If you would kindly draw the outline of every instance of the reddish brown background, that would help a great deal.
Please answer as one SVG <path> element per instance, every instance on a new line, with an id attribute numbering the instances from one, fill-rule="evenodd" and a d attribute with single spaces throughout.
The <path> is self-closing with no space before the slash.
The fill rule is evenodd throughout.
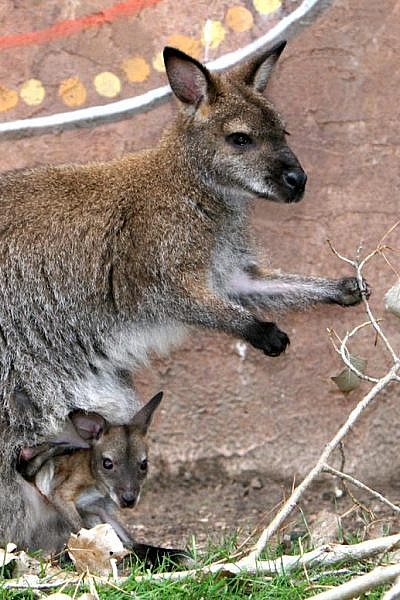
<path id="1" fill-rule="evenodd" d="M 327 327 L 334 327 L 339 334 L 366 319 L 361 307 L 347 310 L 328 306 L 306 314 L 287 316 L 278 322 L 291 336 L 291 345 L 284 357 L 267 358 L 249 347 L 244 361 L 238 355 L 235 339 L 198 331 L 167 359 L 155 360 L 151 368 L 139 374 L 136 380 L 143 399 L 162 388 L 166 398 L 152 431 L 153 494 L 143 510 L 149 510 L 160 527 L 170 518 L 181 522 L 183 537 L 209 520 L 217 510 L 224 525 L 224 506 L 229 527 L 249 508 L 244 491 L 236 506 L 238 488 L 228 482 L 237 481 L 269 509 L 312 465 L 325 444 L 369 386 L 365 385 L 345 398 L 329 379 L 342 367 L 327 337 Z M 293 206 L 258 203 L 253 219 L 261 245 L 273 265 L 290 272 L 336 276 L 350 273 L 349 268 L 332 255 L 325 241 L 330 238 L 338 250 L 352 257 L 361 240 L 364 253 L 372 249 L 383 234 L 399 218 L 400 172 L 399 162 L 400 10 L 397 0 L 375 2 L 336 0 L 314 21 L 291 38 L 268 92 L 287 119 L 291 142 L 310 178 L 304 202 Z M 0 143 L 2 169 L 31 166 L 49 162 L 104 160 L 154 144 L 176 109 L 172 101 L 152 111 L 118 123 Z M 388 492 L 393 500 L 400 500 L 399 449 L 399 387 L 392 386 L 368 409 L 346 442 L 347 469 L 369 484 Z M 383 315 L 383 295 L 397 278 L 379 257 L 371 264 L 367 274 L 373 290 L 372 305 L 378 316 Z M 380 343 L 374 347 L 374 336 L 365 332 L 353 349 L 369 359 L 369 373 L 382 374 L 388 363 Z M 384 326 L 395 347 L 400 349 L 400 320 L 386 314 Z M 179 507 L 170 508 L 178 484 L 184 485 Z M 392 244 L 400 248 L 399 233 L 391 235 Z M 400 270 L 399 254 L 390 255 L 394 265 Z"/>

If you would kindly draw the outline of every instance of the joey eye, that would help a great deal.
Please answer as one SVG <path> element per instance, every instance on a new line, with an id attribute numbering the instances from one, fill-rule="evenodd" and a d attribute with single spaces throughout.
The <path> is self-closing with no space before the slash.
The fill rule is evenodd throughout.
<path id="1" fill-rule="evenodd" d="M 251 137 L 247 134 L 242 132 L 236 132 L 226 136 L 226 141 L 232 145 L 236 147 L 244 147 L 252 145 L 253 141 Z"/>
<path id="2" fill-rule="evenodd" d="M 107 470 L 111 470 L 113 467 L 113 462 L 112 460 L 108 458 L 104 458 L 102 464 L 103 464 L 103 468 Z"/>
<path id="3" fill-rule="evenodd" d="M 142 460 L 139 466 L 139 467 L 142 472 L 146 472 L 148 467 L 148 463 L 147 459 L 143 459 L 145 460 Z"/>

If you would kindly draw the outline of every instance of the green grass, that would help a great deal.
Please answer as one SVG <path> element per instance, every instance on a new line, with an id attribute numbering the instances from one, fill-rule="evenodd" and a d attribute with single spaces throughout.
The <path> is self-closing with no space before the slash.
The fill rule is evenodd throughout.
<path id="1" fill-rule="evenodd" d="M 366 572 L 374 567 L 374 563 L 362 562 L 335 566 L 330 569 L 326 568 L 300 569 L 289 574 L 272 577 L 244 574 L 228 577 L 220 574 L 213 576 L 201 576 L 176 582 L 168 581 L 145 580 L 137 583 L 133 577 L 148 573 L 141 565 L 133 562 L 129 567 L 131 575 L 120 589 L 112 585 L 98 586 L 97 590 L 101 600 L 121 600 L 125 598 L 135 598 L 139 600 L 246 600 L 300 600 L 305 599 L 331 586 L 336 586 L 356 575 Z M 201 564 L 207 564 L 216 560 L 226 560 L 235 549 L 237 544 L 237 536 L 233 535 L 218 545 L 209 544 L 201 560 Z M 34 599 L 38 596 L 29 590 L 18 592 L 2 589 L 0 581 L 0 600 Z M 290 553 L 297 554 L 301 548 L 307 551 L 307 539 L 293 542 Z M 275 558 L 284 552 L 279 544 L 267 552 L 269 558 Z M 365 598 L 369 600 L 379 600 L 384 590 L 382 588 L 369 593 Z M 62 591 L 78 598 L 84 589 L 78 591 L 72 587 Z M 159 570 L 169 570 L 168 564 L 164 564 Z M 341 573 L 341 568 L 347 572 Z"/>

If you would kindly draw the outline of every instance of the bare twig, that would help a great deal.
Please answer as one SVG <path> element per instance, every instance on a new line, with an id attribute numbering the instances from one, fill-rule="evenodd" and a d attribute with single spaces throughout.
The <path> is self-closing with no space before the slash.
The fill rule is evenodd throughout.
<path id="1" fill-rule="evenodd" d="M 350 339 L 363 328 L 369 325 L 372 325 L 371 321 L 368 321 L 361 324 L 354 328 L 349 332 L 347 332 L 343 340 L 339 337 L 335 330 L 328 328 L 328 334 L 333 345 L 336 351 L 341 357 L 345 365 L 354 373 L 361 379 L 373 383 L 377 383 L 379 380 L 379 378 L 369 376 L 359 371 L 350 358 L 350 354 L 347 348 L 347 345 Z M 339 347 L 337 346 L 333 336 L 337 336 L 336 337 L 340 343 Z"/>
<path id="2" fill-rule="evenodd" d="M 375 498 L 385 504 L 389 507 L 394 511 L 400 513 L 400 507 L 394 504 L 384 496 L 378 492 L 369 487 L 357 479 L 341 471 L 337 470 L 329 465 L 323 465 L 323 471 L 329 473 L 349 482 L 355 486 L 367 492 Z"/>
<path id="3" fill-rule="evenodd" d="M 355 578 L 343 584 L 329 590 L 323 592 L 311 597 L 314 600 L 345 600 L 357 597 L 366 592 L 391 582 L 400 575 L 400 564 L 388 566 L 381 566 L 377 567 L 368 573 Z"/>
<path id="4" fill-rule="evenodd" d="M 382 600 L 399 600 L 400 598 L 400 576 L 398 576 L 395 580 L 395 581 L 392 587 L 386 592 L 382 598 Z"/>
<path id="5" fill-rule="evenodd" d="M 360 262 L 348 258 L 338 253 L 329 240 L 328 243 L 333 253 L 339 258 L 352 266 L 355 270 L 358 283 L 362 294 L 362 298 L 366 312 L 373 327 L 383 342 L 386 348 L 390 354 L 394 363 L 398 363 L 399 359 L 381 328 L 378 322 L 375 318 L 372 312 L 366 295 L 364 291 L 364 281 L 362 271 L 365 266 L 373 257 L 382 252 L 387 247 L 382 245 L 383 240 L 398 226 L 399 222 L 397 222 L 383 237 L 377 247 Z"/>
<path id="6" fill-rule="evenodd" d="M 235 575 L 243 573 L 254 573 L 268 575 L 273 575 L 287 573 L 300 568 L 333 565 L 345 561 L 358 561 L 367 559 L 380 554 L 390 548 L 400 546 L 400 534 L 378 538 L 351 545 L 333 544 L 325 545 L 306 553 L 299 555 L 284 555 L 274 560 L 244 560 L 234 563 L 230 562 L 210 565 L 197 570 L 180 571 L 137 576 L 134 580 L 141 581 L 150 579 L 163 580 L 180 580 L 200 574 L 215 574 L 220 572 Z"/>

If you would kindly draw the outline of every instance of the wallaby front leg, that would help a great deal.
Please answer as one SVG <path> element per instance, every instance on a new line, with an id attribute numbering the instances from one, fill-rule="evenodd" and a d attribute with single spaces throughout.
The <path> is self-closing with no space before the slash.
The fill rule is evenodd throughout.
<path id="1" fill-rule="evenodd" d="M 118 536 L 126 548 L 133 552 L 138 559 L 151 566 L 160 566 L 166 557 L 179 564 L 189 564 L 192 559 L 190 555 L 185 550 L 181 549 L 167 548 L 154 546 L 134 541 L 128 532 L 118 519 L 111 515 L 104 507 L 95 504 L 88 508 L 88 512 L 98 516 L 102 523 L 107 523 L 112 526 Z"/>
<path id="2" fill-rule="evenodd" d="M 112 526 L 118 536 L 123 543 L 125 545 L 130 548 L 133 543 L 133 540 L 128 532 L 118 519 L 113 516 L 102 506 L 98 504 L 94 503 L 93 504 L 85 508 L 85 515 L 96 515 L 99 519 L 101 523 L 106 523 Z"/>
<path id="3" fill-rule="evenodd" d="M 97 515 L 103 523 L 107 523 L 111 525 L 124 545 L 135 554 L 137 558 L 152 566 L 158 566 L 162 564 L 165 557 L 179 564 L 189 564 L 192 559 L 190 555 L 184 549 L 167 548 L 150 545 L 134 541 L 120 521 L 109 513 L 104 507 L 94 504 L 89 509 L 90 513 Z"/>
<path id="4" fill-rule="evenodd" d="M 277 356 L 284 352 L 289 342 L 287 334 L 279 329 L 274 323 L 261 321 L 248 311 L 240 306 L 213 295 L 210 290 L 197 287 L 192 287 L 181 294 L 178 306 L 179 318 L 186 323 L 220 330 L 243 338 L 256 348 L 262 350 L 267 356 Z"/>
<path id="5" fill-rule="evenodd" d="M 68 524 L 71 528 L 71 532 L 77 533 L 81 529 L 83 525 L 81 517 L 75 505 L 75 502 L 68 497 L 64 497 L 62 493 L 58 493 L 56 497 L 52 497 L 50 500 L 52 504 L 57 511 L 63 518 Z"/>
<path id="6" fill-rule="evenodd" d="M 304 309 L 319 303 L 334 303 L 344 306 L 358 305 L 362 298 L 362 291 L 367 297 L 371 294 L 368 285 L 364 281 L 364 288 L 361 292 L 356 277 L 348 277 L 337 280 L 286 274 L 270 274 L 264 275 L 256 266 L 252 268 L 235 273 L 229 286 L 230 296 L 244 306 L 254 306 L 277 312 L 286 309 Z"/>

